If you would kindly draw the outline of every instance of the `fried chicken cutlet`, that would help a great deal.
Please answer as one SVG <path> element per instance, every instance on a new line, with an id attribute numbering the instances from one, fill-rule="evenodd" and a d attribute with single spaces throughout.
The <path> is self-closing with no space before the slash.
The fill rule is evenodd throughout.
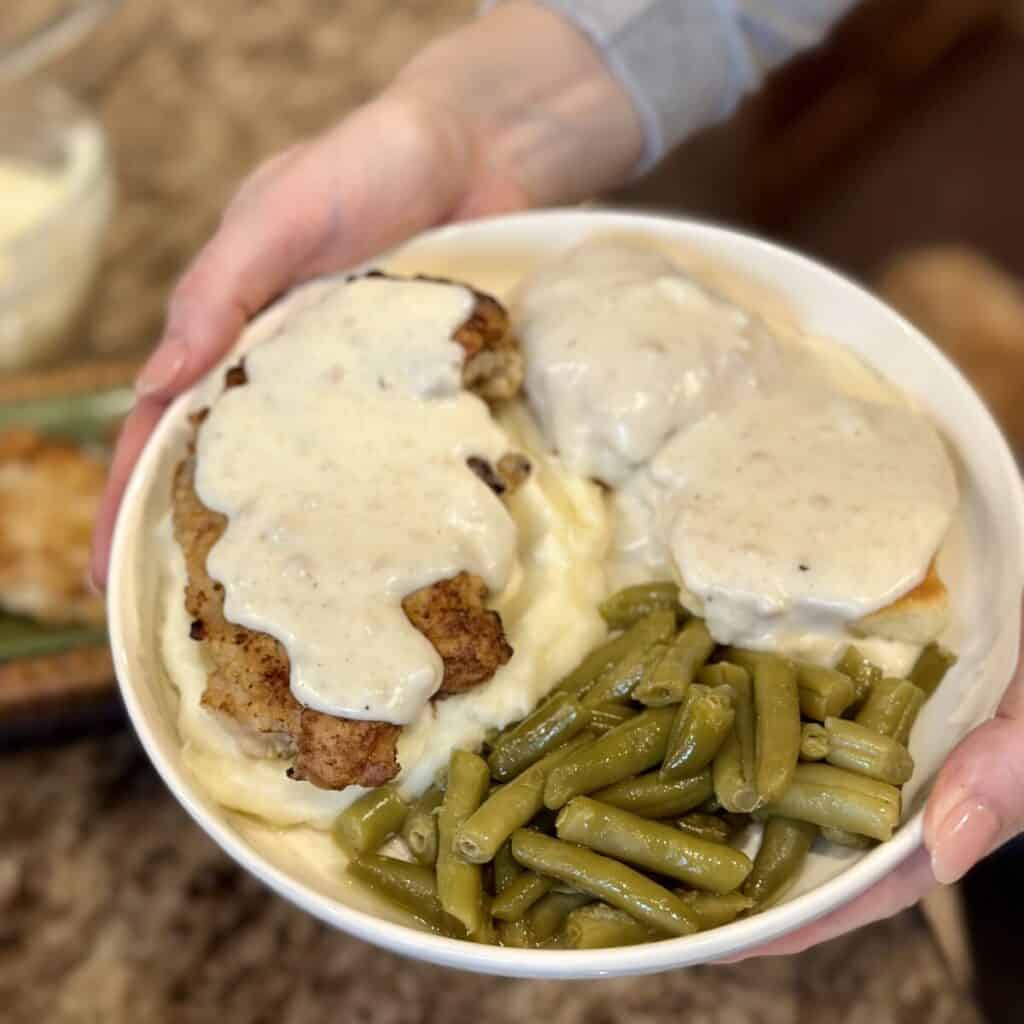
<path id="1" fill-rule="evenodd" d="M 207 557 L 228 526 L 226 517 L 204 506 L 195 489 L 195 453 L 178 465 L 173 484 L 174 535 L 184 554 L 188 578 L 185 601 L 192 623 L 191 637 L 204 645 L 211 664 L 202 703 L 232 730 L 246 754 L 292 758 L 289 776 L 329 790 L 351 785 L 378 786 L 394 777 L 399 769 L 395 751 L 401 727 L 385 722 L 354 720 L 332 716 L 301 705 L 290 690 L 290 662 L 285 648 L 272 636 L 229 622 L 224 615 L 224 588 L 207 574 Z M 438 696 L 461 693 L 487 680 L 513 655 L 498 614 L 486 608 L 488 589 L 480 578 L 464 572 L 411 593 L 401 603 L 410 622 L 431 642 L 443 662 L 444 673 Z M 518 391 L 522 378 L 521 356 L 514 340 L 508 336 L 508 317 L 499 302 L 477 292 L 471 315 L 452 336 L 464 351 L 463 385 L 485 399 L 510 398 Z M 498 494 L 511 492 L 525 476 L 522 455 L 502 458 L 497 466 L 467 465 Z M 242 363 L 227 371 L 225 387 L 243 387 L 248 380 Z M 205 413 L 195 416 L 197 430 Z"/>

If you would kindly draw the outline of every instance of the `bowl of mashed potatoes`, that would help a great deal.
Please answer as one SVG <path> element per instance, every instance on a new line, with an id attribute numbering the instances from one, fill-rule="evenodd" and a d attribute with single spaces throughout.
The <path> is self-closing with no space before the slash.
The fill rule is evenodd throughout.
<path id="1" fill-rule="evenodd" d="M 993 712 L 1016 663 L 1024 506 L 1017 466 L 987 410 L 955 368 L 913 327 L 857 285 L 807 258 L 749 236 L 699 222 L 610 211 L 551 210 L 449 227 L 423 235 L 373 264 L 384 276 L 321 279 L 296 289 L 254 320 L 220 368 L 167 412 L 131 479 L 114 537 L 108 604 L 116 670 L 131 719 L 157 769 L 191 816 L 235 859 L 282 895 L 345 932 L 413 957 L 481 972 L 538 977 L 589 977 L 650 972 L 721 958 L 782 935 L 852 899 L 902 862 L 921 842 L 921 812 L 935 773 L 958 740 Z M 852 641 L 889 678 L 910 673 L 926 645 L 941 641 L 959 657 L 921 711 L 908 743 L 913 762 L 894 836 L 869 850 L 818 840 L 782 901 L 705 932 L 607 949 L 529 948 L 469 941 L 424 929 L 355 880 L 330 828 L 347 807 L 383 782 L 411 802 L 440 777 L 453 750 L 477 751 L 555 690 L 608 633 L 597 608 L 616 589 L 651 579 L 673 579 L 687 615 L 700 616 L 720 650 L 751 648 L 830 667 Z"/>

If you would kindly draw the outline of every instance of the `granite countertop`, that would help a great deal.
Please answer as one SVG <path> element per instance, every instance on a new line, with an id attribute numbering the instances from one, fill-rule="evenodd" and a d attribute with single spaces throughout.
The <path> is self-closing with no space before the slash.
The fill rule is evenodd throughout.
<path id="1" fill-rule="evenodd" d="M 278 898 L 233 865 L 189 820 L 160 782 L 127 727 L 62 746 L 2 755 L 0 777 L 0 1017 L 8 1024 L 200 1024 L 301 1024 L 331 1020 L 387 1024 L 483 1019 L 495 1024 L 541 1019 L 550 1024 L 642 1024 L 679 1019 L 692 1024 L 919 1024 L 973 1024 L 979 1019 L 970 1002 L 956 990 L 922 918 L 913 911 L 797 957 L 588 984 L 515 981 L 473 976 L 403 960 L 331 930 Z M 66 63 L 63 71 L 100 110 L 111 134 L 121 182 L 121 201 L 88 338 L 94 351 L 128 351 L 154 338 L 170 283 L 207 234 L 232 186 L 257 159 L 322 126 L 380 86 L 422 40 L 471 12 L 475 0 L 348 0 L 342 5 L 313 0 L 253 4 L 248 0 L 183 0 L 171 5 L 131 0 L 84 55 Z"/>
<path id="2" fill-rule="evenodd" d="M 796 957 L 768 959 L 724 967 L 700 967 L 649 977 L 584 983 L 515 981 L 465 974 L 396 957 L 326 927 L 273 894 L 232 864 L 189 819 L 163 786 L 127 730 L 53 749 L 7 754 L 0 773 L 0 1016 L 6 1024 L 310 1024 L 331 1020 L 367 1024 L 441 1024 L 473 1020 L 504 1024 L 541 1020 L 548 1024 L 648 1024 L 678 1020 L 699 1024 L 979 1024 L 971 1002 L 955 990 L 922 918 L 910 912 Z"/>

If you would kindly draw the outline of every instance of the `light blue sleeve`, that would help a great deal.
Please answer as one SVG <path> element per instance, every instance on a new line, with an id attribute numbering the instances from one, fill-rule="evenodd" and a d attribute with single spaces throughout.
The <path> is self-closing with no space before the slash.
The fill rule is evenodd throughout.
<path id="1" fill-rule="evenodd" d="M 745 95 L 758 87 L 767 73 L 799 52 L 819 43 L 832 27 L 859 0 L 539 0 L 572 23 L 590 39 L 627 90 L 645 126 L 646 148 L 638 174 L 653 165 L 663 154 L 692 133 L 729 115 Z"/>

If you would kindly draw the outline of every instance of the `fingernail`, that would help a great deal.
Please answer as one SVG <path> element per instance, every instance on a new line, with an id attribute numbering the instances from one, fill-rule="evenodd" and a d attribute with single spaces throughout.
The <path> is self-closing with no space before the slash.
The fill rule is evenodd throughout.
<path id="1" fill-rule="evenodd" d="M 174 393 L 176 385 L 185 366 L 188 354 L 187 345 L 179 339 L 171 338 L 161 343 L 140 372 L 136 379 L 135 386 L 136 394 L 140 397 L 162 396 L 167 397 Z"/>
<path id="2" fill-rule="evenodd" d="M 995 846 L 1001 831 L 1001 823 L 995 812 L 986 804 L 976 799 L 967 799 L 956 806 L 946 815 L 937 831 L 931 857 L 932 872 L 940 884 L 951 884 L 957 881 Z"/>

